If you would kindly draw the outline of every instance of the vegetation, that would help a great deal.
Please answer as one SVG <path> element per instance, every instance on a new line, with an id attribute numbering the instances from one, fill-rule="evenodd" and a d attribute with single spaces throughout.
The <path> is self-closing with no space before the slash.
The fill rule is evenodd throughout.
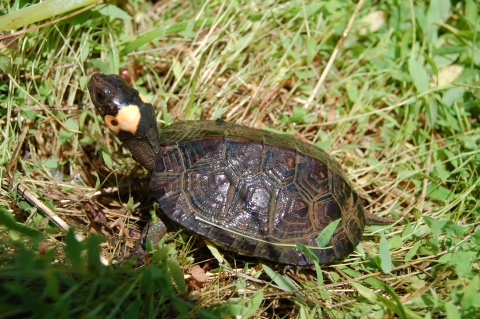
<path id="1" fill-rule="evenodd" d="M 478 318 L 480 311 L 480 228 L 480 40 L 479 5 L 477 1 L 366 1 L 356 13 L 352 1 L 161 1 L 155 3 L 133 0 L 102 4 L 71 17 L 19 35 L 14 39 L 0 36 L 0 291 L 0 317 L 85 318 L 250 318 Z M 162 241 L 145 266 L 135 269 L 131 260 L 117 267 L 102 265 L 98 255 L 109 261 L 122 259 L 138 238 L 153 209 L 147 174 L 105 128 L 89 99 L 85 84 L 93 72 L 120 73 L 157 106 L 159 126 L 186 119 L 221 119 L 293 136 L 327 150 L 344 167 L 364 201 L 366 209 L 376 215 L 406 221 L 384 226 L 367 226 L 363 241 L 347 259 L 310 269 L 281 271 L 268 263 L 218 250 L 182 229 Z M 27 7 L 27 1 L 1 1 L 1 15 Z M 343 43 L 342 38 L 350 18 L 354 21 Z M 62 221 L 71 229 L 66 231 L 56 224 Z M 30 194 L 40 203 L 32 204 Z M 326 70 L 326 79 L 318 81 Z"/>

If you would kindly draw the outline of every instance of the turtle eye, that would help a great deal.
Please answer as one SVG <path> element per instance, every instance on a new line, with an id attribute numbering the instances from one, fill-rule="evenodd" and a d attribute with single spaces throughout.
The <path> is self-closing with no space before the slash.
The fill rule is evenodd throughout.
<path id="1" fill-rule="evenodd" d="M 95 94 L 96 94 L 96 99 L 99 101 L 103 101 L 105 98 L 106 97 L 104 92 L 100 90 L 97 90 Z"/>

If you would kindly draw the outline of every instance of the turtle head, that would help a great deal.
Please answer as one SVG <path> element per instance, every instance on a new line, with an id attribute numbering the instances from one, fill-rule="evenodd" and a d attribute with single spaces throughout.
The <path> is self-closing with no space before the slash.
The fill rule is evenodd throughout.
<path id="1" fill-rule="evenodd" d="M 108 128 L 125 144 L 132 154 L 135 160 L 148 170 L 152 171 L 155 156 L 158 152 L 160 144 L 158 128 L 156 122 L 156 116 L 152 105 L 145 97 L 145 96 L 130 86 L 118 75 L 106 75 L 97 73 L 92 76 L 87 85 L 92 100 L 97 110 L 103 118 Z"/>

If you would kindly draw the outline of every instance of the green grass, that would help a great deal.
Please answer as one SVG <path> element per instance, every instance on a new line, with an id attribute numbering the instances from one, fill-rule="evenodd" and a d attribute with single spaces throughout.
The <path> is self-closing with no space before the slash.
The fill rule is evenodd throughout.
<path id="1" fill-rule="evenodd" d="M 119 8 L 112 5 L 98 7 L 71 18 L 25 34 L 16 40 L 17 50 L 0 45 L 0 195 L 0 287 L 0 317 L 87 317 L 104 318 L 171 317 L 212 318 L 241 316 L 259 318 L 477 318 L 480 311 L 479 271 L 480 237 L 480 98 L 477 90 L 480 82 L 479 5 L 475 0 L 452 2 L 446 0 L 409 2 L 387 0 L 364 3 L 313 103 L 305 110 L 305 105 L 354 11 L 355 4 L 348 1 L 309 2 L 305 1 L 218 1 L 208 2 L 160 1 L 153 8 L 149 2 L 133 0 Z M 133 246 L 152 208 L 148 182 L 129 182 L 147 175 L 105 128 L 92 106 L 85 83 L 93 72 L 118 73 L 121 69 L 157 107 L 159 126 L 183 119 L 222 119 L 246 125 L 281 132 L 322 147 L 343 165 L 364 202 L 367 210 L 379 216 L 405 220 L 405 224 L 367 226 L 362 242 L 348 258 L 320 268 L 282 273 L 270 265 L 220 250 L 225 259 L 182 230 L 167 239 L 145 268 L 133 269 L 129 263 L 118 268 L 104 267 L 97 259 L 98 253 L 108 259 L 123 255 L 127 247 Z M 80 244 L 14 190 L 21 183 L 87 240 Z M 6 171 L 22 128 L 29 125 L 11 183 Z M 202 284 L 190 276 L 194 265 L 207 266 L 208 281 Z M 0 14 L 11 12 L 11 2 L 2 0 Z M 121 191 L 99 195 L 98 191 L 119 186 Z"/>

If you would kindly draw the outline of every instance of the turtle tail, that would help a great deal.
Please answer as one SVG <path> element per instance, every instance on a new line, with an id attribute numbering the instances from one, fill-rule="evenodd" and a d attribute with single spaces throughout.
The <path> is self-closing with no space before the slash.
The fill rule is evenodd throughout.
<path id="1" fill-rule="evenodd" d="M 368 225 L 383 225 L 392 224 L 397 222 L 397 220 L 393 219 L 379 217 L 371 213 L 365 212 L 365 217 L 367 226 Z"/>

